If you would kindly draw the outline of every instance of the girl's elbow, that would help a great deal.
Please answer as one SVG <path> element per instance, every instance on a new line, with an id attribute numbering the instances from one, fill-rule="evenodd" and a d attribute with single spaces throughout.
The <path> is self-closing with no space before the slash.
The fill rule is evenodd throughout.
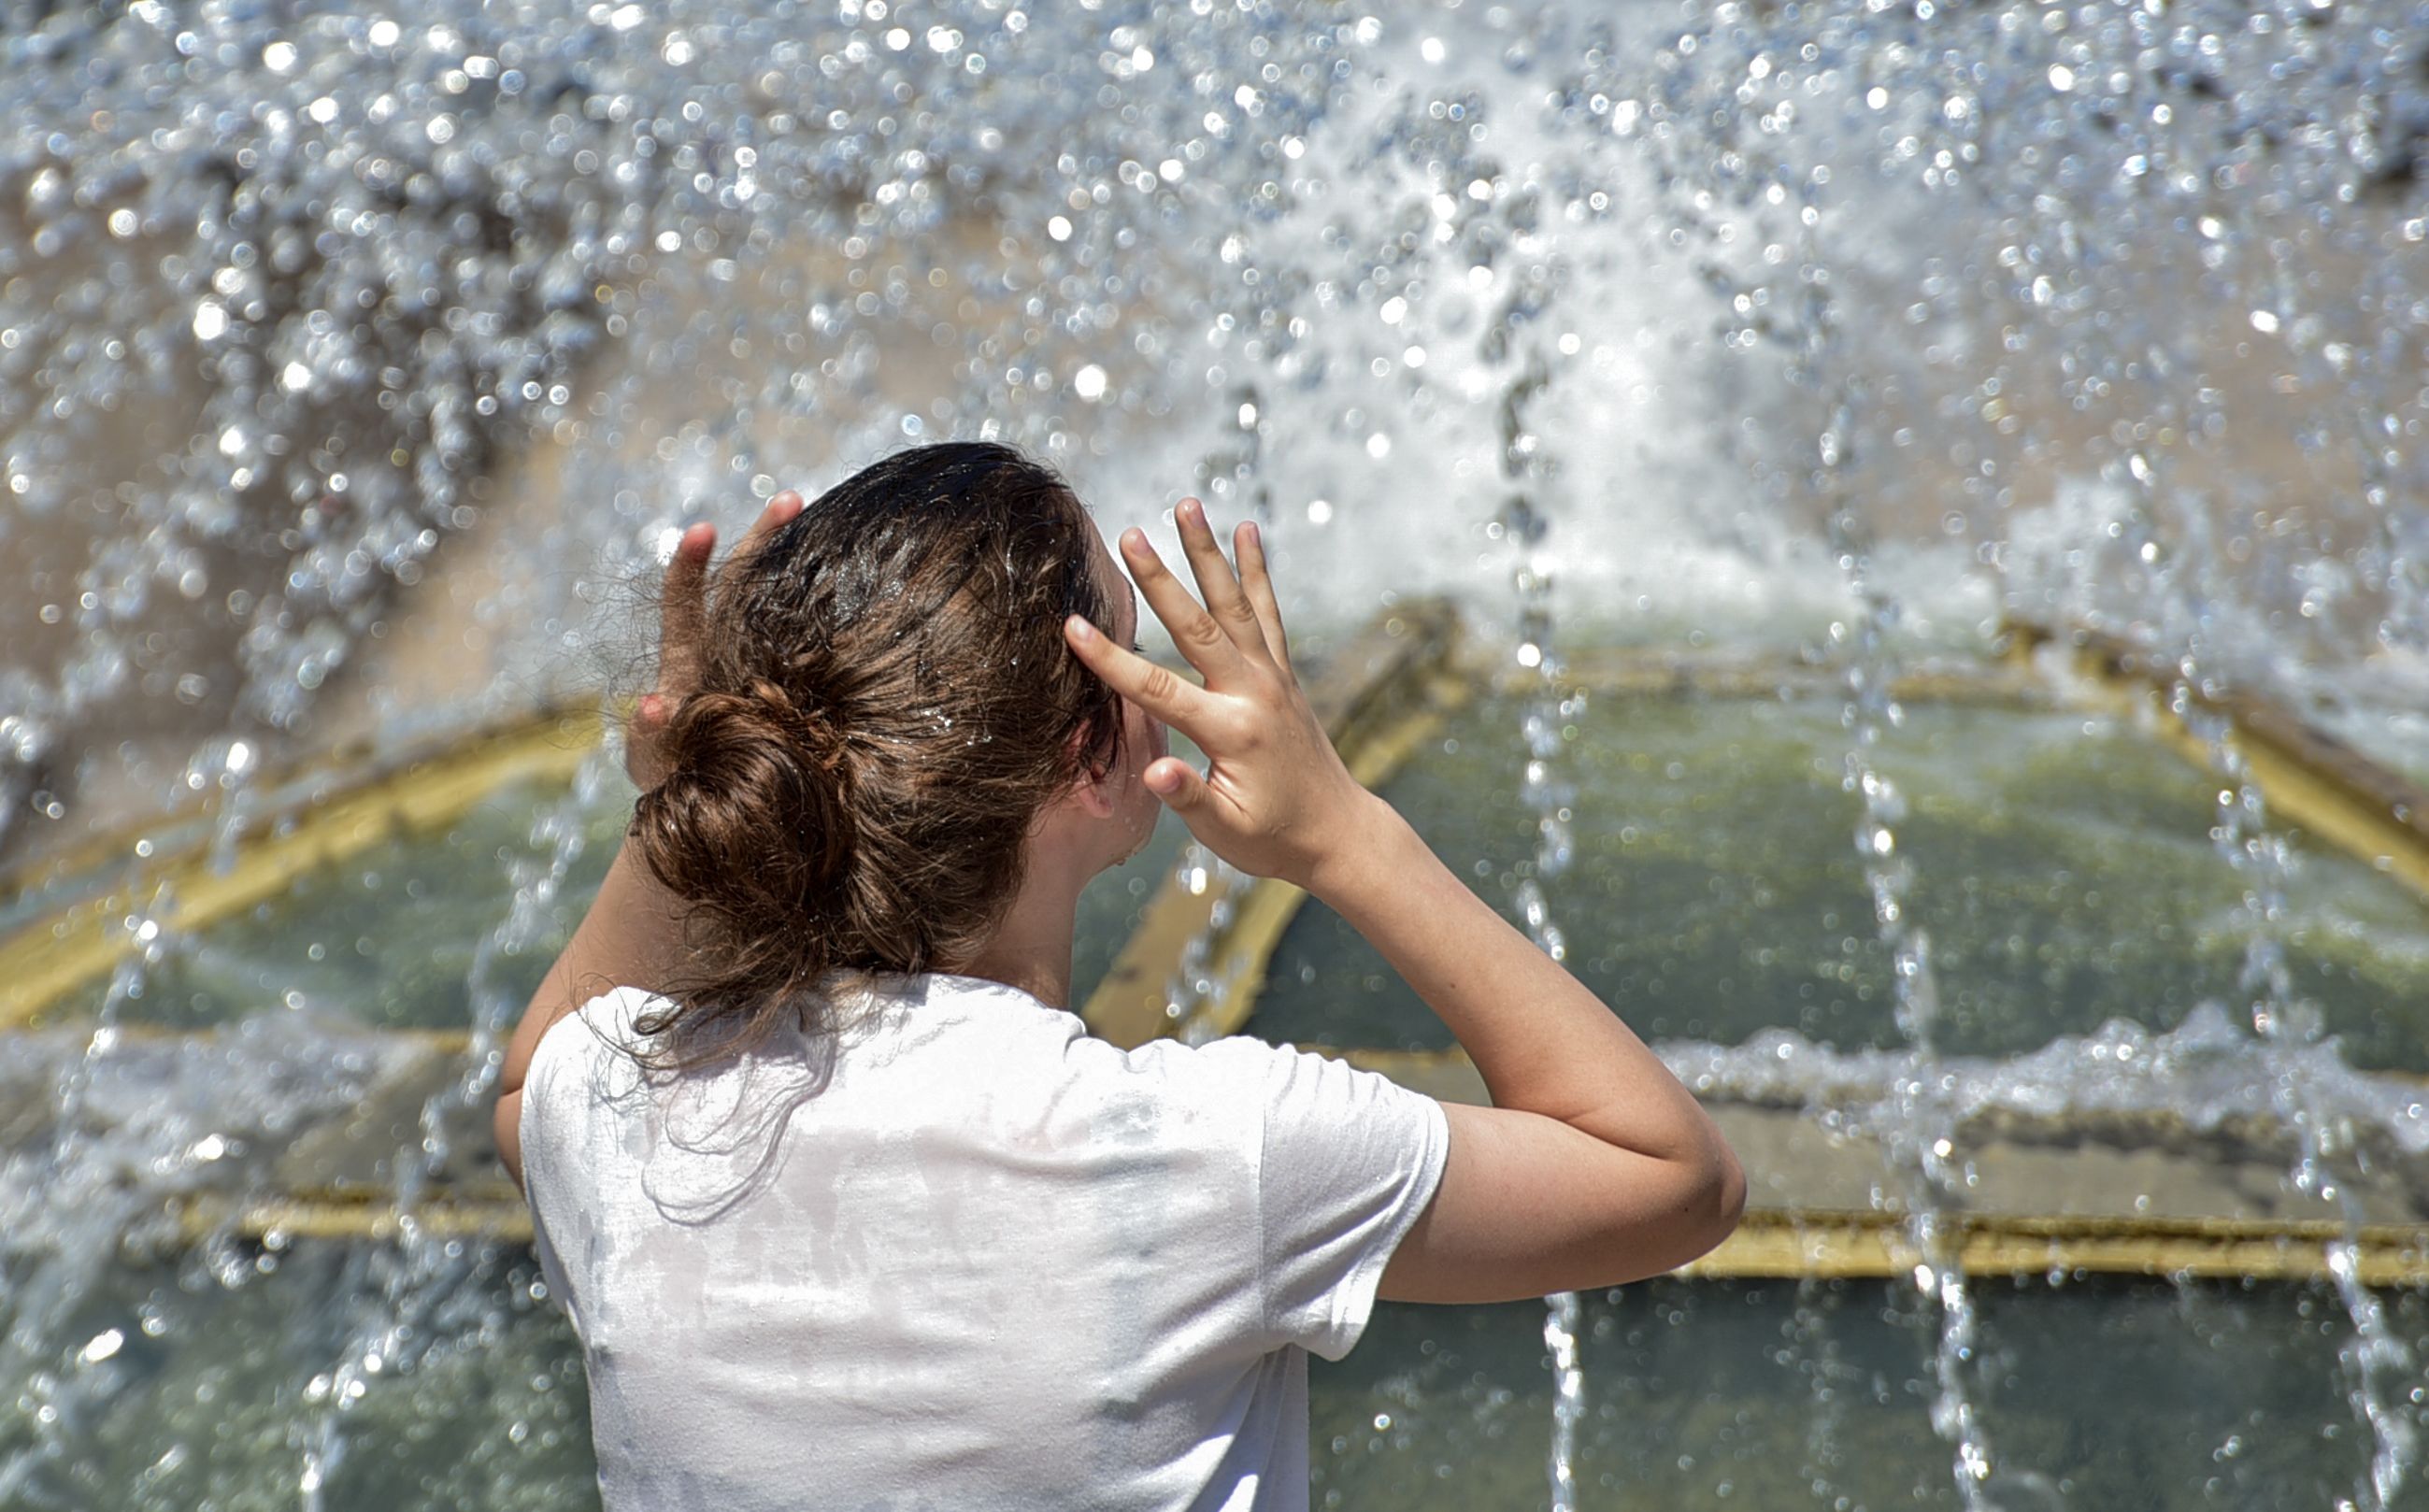
<path id="1" fill-rule="evenodd" d="M 1717 1143 L 1713 1151 L 1699 1162 L 1690 1177 L 1690 1195 L 1687 1208 L 1698 1256 L 1725 1242 L 1740 1224 L 1747 1196 L 1747 1181 L 1741 1163 L 1726 1143 Z"/>
<path id="2" fill-rule="evenodd" d="M 1743 1217 L 1747 1198 L 1747 1180 L 1742 1165 L 1732 1150 L 1724 1143 L 1718 1152 L 1713 1202 L 1716 1234 L 1713 1241 L 1716 1245 L 1736 1230 Z"/>
<path id="3" fill-rule="evenodd" d="M 492 1133 L 500 1163 L 520 1190 L 523 1183 L 520 1145 L 520 1117 L 521 1094 L 519 1089 L 502 1094 L 492 1108 Z"/>
<path id="4" fill-rule="evenodd" d="M 1670 1272 L 1691 1264 L 1724 1243 L 1739 1225 L 1747 1195 L 1747 1183 L 1738 1159 L 1726 1145 L 1716 1143 L 1709 1153 L 1665 1161 L 1656 1213 L 1637 1209 L 1628 1238 L 1613 1242 L 1611 1253 L 1628 1253 L 1631 1257 L 1630 1274 L 1596 1284 L 1615 1285 Z"/>

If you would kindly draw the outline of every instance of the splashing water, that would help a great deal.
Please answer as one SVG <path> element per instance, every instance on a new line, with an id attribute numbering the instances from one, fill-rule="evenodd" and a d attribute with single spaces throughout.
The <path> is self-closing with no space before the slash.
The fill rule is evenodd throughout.
<path id="1" fill-rule="evenodd" d="M 2225 436 L 2316 424 L 2383 438 L 2420 422 L 2401 365 L 2412 319 L 2399 251 L 2421 237 L 2405 152 L 2418 87 L 2366 44 L 2413 12 L 2401 5 L 2298 14 L 1991 9 L 1928 16 L 1819 8 L 1774 17 L 1726 5 L 1596 19 L 1555 13 L 1524 37 L 1506 15 L 1309 22 L 1228 8 L 1170 20 L 967 7 L 914 28 L 848 7 L 818 25 L 703 8 L 320 17 L 296 29 L 238 13 L 55 19 L 24 51 L 10 173 L 24 208 L 7 291 L 10 529 L 39 582 L 11 628 L 11 829 L 111 785 L 61 761 L 95 740 L 135 738 L 138 785 L 234 786 L 306 719 L 450 540 L 636 563 L 669 524 L 903 436 L 995 426 L 1102 483 L 1165 498 L 1257 398 L 1258 477 L 1307 572 L 1377 555 L 1347 543 L 1390 518 L 1408 542 L 1347 582 L 1404 584 L 1468 530 L 1459 512 L 1412 507 L 1429 479 L 1486 483 L 1493 362 L 1462 343 L 1530 273 L 1525 237 L 1561 247 L 1571 288 L 1556 340 L 1594 374 L 1537 422 L 1583 476 L 1632 480 L 1581 513 L 1567 569 L 1596 601 L 1670 616 L 1727 614 L 1752 591 L 1840 602 L 1781 485 L 1800 468 L 1795 386 L 1743 356 L 1803 326 L 1781 160 L 1860 197 L 1867 237 L 1841 252 L 1837 297 L 1896 315 L 1841 340 L 1853 401 L 1845 497 L 1887 558 L 1915 550 L 2077 574 L 2011 581 L 2038 608 L 2137 621 L 2142 566 L 2079 538 L 2068 562 L 2010 562 L 2011 522 L 2039 517 L 2086 466 L 2113 484 L 2173 446 L 2187 458 L 2174 508 L 2231 519 L 2221 479 L 2273 475 Z M 2313 494 L 2282 530 L 2221 529 L 2211 561 L 2233 659 L 2411 665 L 2422 557 L 2402 447 L 2296 447 Z M 486 650 L 523 674 L 580 625 L 581 569 L 497 582 Z M 2348 301 L 2301 310 L 2313 251 L 2370 268 L 2374 342 L 2355 344 Z M 583 508 L 507 503 L 499 483 L 536 446 L 554 493 Z M 1938 405 L 1969 436 L 1940 458 L 1901 420 Z M 2266 274 L 2210 254 L 2238 240 L 2286 247 Z M 2179 271 L 2155 246 L 2218 286 L 2196 297 L 2143 297 Z M 2210 315 L 2225 300 L 2261 321 L 2222 345 Z M 1719 510 L 1736 461 L 1757 468 L 1757 498 Z M 188 764 L 164 757 L 199 728 L 226 738 Z M 2328 475 L 2343 454 L 2371 469 L 2352 489 Z M 2257 340 L 2289 347 L 2284 394 Z M 1218 508 L 1243 485 L 1209 471 Z"/>
<path id="2" fill-rule="evenodd" d="M 2344 1231 L 2326 1244 L 2329 1274 L 2354 1332 L 2339 1349 L 2355 1417 L 2371 1435 L 2372 1454 L 2350 1506 L 2373 1512 L 2389 1506 L 2420 1461 L 2420 1430 L 2395 1399 L 2403 1384 L 2420 1378 L 2411 1347 L 2388 1327 L 2380 1302 L 2360 1281 L 2355 1266 L 2366 1213 L 2352 1182 L 2338 1169 L 2351 1163 L 2352 1133 L 2338 1127 L 2347 1115 L 2320 1094 L 2296 1056 L 2322 1038 L 2316 1010 L 2297 997 L 2280 935 L 2286 910 L 2287 842 L 2268 828 L 2265 801 L 2222 717 L 2198 710 L 2188 687 L 2195 657 L 2187 656 L 2188 680 L 2177 684 L 2173 696 L 2188 725 L 2204 743 L 2222 782 L 2214 834 L 2222 855 L 2248 880 L 2245 904 L 2254 920 L 2240 985 L 2252 994 L 2249 1015 L 2272 1068 L 2273 1112 L 2296 1136 L 2299 1150 L 2289 1178 L 2294 1189 L 2334 1206 Z"/>
<path id="3" fill-rule="evenodd" d="M 400 1153 L 393 1207 L 398 1238 L 367 1257 L 371 1273 L 359 1289 L 364 1309 L 339 1359 L 306 1387 L 306 1398 L 322 1405 L 307 1444 L 298 1485 L 306 1512 L 320 1512 L 347 1445 L 345 1422 L 382 1375 L 406 1374 L 443 1334 L 440 1309 L 469 1291 L 482 1260 L 462 1239 L 425 1231 L 420 1209 L 447 1165 L 452 1147 L 468 1119 L 484 1118 L 503 1068 L 505 1044 L 524 1006 L 523 996 L 498 982 L 501 959 L 539 945 L 554 926 L 550 909 L 585 846 L 584 813 L 595 803 L 608 772 L 621 765 L 621 752 L 610 744 L 589 757 L 565 797 L 539 817 L 529 837 L 537 854 L 513 857 L 514 900 L 508 913 L 482 941 L 471 972 L 475 1018 L 465 1069 L 420 1109 L 417 1146 Z"/>
<path id="4" fill-rule="evenodd" d="M 1766 335 L 1788 345 L 1786 373 L 1823 417 L 1811 465 L 1795 481 L 1825 523 L 1825 537 L 1856 605 L 1853 615 L 1829 626 L 1829 640 L 1843 644 L 1848 746 L 1843 761 L 1843 790 L 1859 800 L 1854 841 L 1870 900 L 1873 929 L 1890 959 L 1894 1023 L 1912 1052 L 1916 1075 L 1897 1083 L 1897 1114 L 1881 1144 L 1902 1195 L 1907 1240 L 1915 1257 L 1910 1279 L 1939 1320 L 1930 1418 L 1934 1430 L 1953 1447 L 1953 1483 L 1967 1512 L 1990 1509 L 1994 1457 L 1966 1375 L 1975 1353 L 1976 1314 L 1947 1208 L 1963 1197 L 1955 1127 L 1935 1093 L 1942 1086 L 1935 1036 L 1940 1002 L 1927 933 L 1908 916 L 1913 867 L 1897 846 L 1897 828 L 1908 811 L 1895 782 L 1877 765 L 1877 748 L 1904 718 L 1894 696 L 1899 604 L 1875 580 L 1873 525 L 1848 491 L 1863 385 L 1842 369 L 1842 315 L 1821 231 L 1827 168 L 1793 166 L 1758 148 L 1744 155 L 1744 171 L 1765 183 L 1764 198 L 1797 206 L 1793 236 L 1794 286 L 1785 290 L 1713 276 L 1747 304 L 1779 294 L 1798 317 Z"/>
<path id="5" fill-rule="evenodd" d="M 1563 669 L 1554 645 L 1554 571 L 1546 544 L 1551 527 L 1542 495 L 1557 475 L 1556 464 L 1528 422 L 1533 405 L 1552 381 L 1554 352 L 1540 331 L 1555 302 L 1561 273 L 1558 261 L 1535 262 L 1484 331 L 1482 354 L 1515 368 L 1500 399 L 1502 476 L 1509 491 L 1487 535 L 1505 539 L 1517 563 L 1510 575 L 1518 603 L 1514 661 L 1531 688 L 1520 726 L 1525 750 L 1520 801 L 1535 820 L 1536 847 L 1522 867 L 1512 902 L 1531 942 L 1557 962 L 1567 956 L 1567 944 L 1544 886 L 1565 871 L 1574 853 L 1569 828 L 1574 789 L 1562 780 L 1560 759 L 1584 696 L 1562 686 Z M 1547 1471 L 1551 1512 L 1572 1512 L 1578 1505 L 1577 1474 L 1578 1431 L 1585 1410 L 1585 1383 L 1578 1354 L 1582 1309 L 1578 1294 L 1568 1290 L 1547 1297 L 1544 1334 L 1555 1381 Z"/>

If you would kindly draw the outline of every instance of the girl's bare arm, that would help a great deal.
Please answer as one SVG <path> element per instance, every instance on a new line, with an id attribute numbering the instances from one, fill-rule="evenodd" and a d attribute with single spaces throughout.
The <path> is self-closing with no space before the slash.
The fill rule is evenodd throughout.
<path id="1" fill-rule="evenodd" d="M 1066 628 L 1073 651 L 1116 689 L 1189 736 L 1210 759 L 1204 775 L 1169 757 L 1148 768 L 1147 781 L 1203 842 L 1234 865 L 1307 887 L 1376 945 L 1452 1030 L 1482 1074 L 1496 1107 L 1446 1107 L 1452 1135 L 1448 1163 L 1434 1199 L 1385 1272 L 1383 1294 L 1402 1300 L 1480 1303 L 1624 1282 L 1671 1269 L 1717 1244 L 1737 1224 L 1745 1184 L 1732 1151 L 1687 1090 L 1605 1005 L 1472 894 L 1389 806 L 1359 785 L 1339 760 L 1300 690 L 1255 528 L 1235 533 L 1236 573 L 1194 500 L 1176 511 L 1182 543 L 1205 603 L 1201 608 L 1135 530 L 1123 534 L 1120 551 L 1143 596 L 1205 681 L 1200 688 L 1123 649 L 1080 618 Z"/>
<path id="2" fill-rule="evenodd" d="M 684 950 L 679 902 L 646 868 L 620 847 L 599 893 L 528 1005 L 505 1053 L 492 1126 L 502 1160 L 518 1184 L 522 1180 L 519 1132 L 522 1089 L 532 1057 L 549 1026 L 598 995 L 623 984 L 656 989 L 671 979 Z M 694 650 L 702 631 L 708 566 L 716 542 L 715 527 L 700 523 L 683 534 L 669 567 L 662 596 L 661 644 L 656 689 L 640 698 L 627 731 L 626 767 L 636 786 L 646 790 L 664 777 L 657 741 L 676 705 L 693 685 Z M 768 532 L 801 513 L 801 495 L 788 491 L 773 498 L 739 548 L 747 551 Z"/>
<path id="3" fill-rule="evenodd" d="M 1695 1100 L 1616 1014 L 1472 893 L 1390 807 L 1377 799 L 1354 836 L 1311 879 L 1310 889 L 1374 944 L 1446 1023 L 1482 1074 L 1495 1107 L 1446 1106 L 1451 1126 L 1450 1156 L 1438 1196 L 1385 1271 L 1383 1295 L 1401 1300 L 1457 1302 L 1506 1300 L 1637 1279 L 1679 1266 L 1719 1243 L 1735 1226 L 1744 1200 L 1744 1181 L 1733 1153 Z"/>

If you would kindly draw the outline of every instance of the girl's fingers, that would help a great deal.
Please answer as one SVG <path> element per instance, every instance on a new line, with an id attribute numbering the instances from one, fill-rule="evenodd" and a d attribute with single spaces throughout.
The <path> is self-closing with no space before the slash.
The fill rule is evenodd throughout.
<path id="1" fill-rule="evenodd" d="M 1143 533 L 1134 528 L 1123 533 L 1120 542 L 1124 562 L 1144 600 L 1166 628 L 1182 655 L 1203 676 L 1210 688 L 1231 685 L 1246 668 L 1242 653 L 1228 632 L 1195 600 L 1159 559 Z"/>
<path id="2" fill-rule="evenodd" d="M 1163 803 L 1186 820 L 1205 811 L 1213 800 L 1212 791 L 1202 776 L 1179 759 L 1165 757 L 1150 764 L 1143 774 L 1145 782 Z"/>
<path id="3" fill-rule="evenodd" d="M 1174 512 L 1180 538 L 1197 582 L 1206 611 L 1243 654 L 1254 661 L 1270 653 L 1258 611 L 1243 592 L 1241 582 L 1226 560 L 1212 531 L 1201 501 L 1191 498 L 1181 501 Z"/>
<path id="4" fill-rule="evenodd" d="M 658 692 L 678 699 L 694 685 L 699 646 L 705 632 L 705 597 L 709 565 L 718 536 L 714 525 L 703 522 L 689 527 L 680 536 L 662 586 Z M 805 504 L 798 491 L 786 490 L 772 498 L 739 544 L 736 555 L 746 555 L 760 546 L 772 532 L 800 514 Z"/>
<path id="5" fill-rule="evenodd" d="M 1082 616 L 1071 616 L 1065 625 L 1066 640 L 1083 665 L 1120 695 L 1195 740 L 1210 705 L 1210 696 L 1166 669 L 1117 645 Z"/>
<path id="6" fill-rule="evenodd" d="M 1244 521 L 1235 528 L 1234 548 L 1242 591 L 1252 607 L 1271 659 L 1286 679 L 1296 683 L 1295 672 L 1290 662 L 1287 638 L 1263 547 L 1261 533 L 1253 522 Z"/>
<path id="7" fill-rule="evenodd" d="M 716 530 L 712 524 L 701 523 L 691 526 L 681 534 L 662 583 L 661 637 L 658 675 L 658 690 L 677 696 L 689 687 L 698 648 L 705 629 L 704 590 L 708 563 L 715 547 Z"/>
<path id="8" fill-rule="evenodd" d="M 786 490 L 774 495 L 750 529 L 737 549 L 737 555 L 747 555 L 756 549 L 778 528 L 799 515 L 805 504 L 798 491 Z"/>
<path id="9" fill-rule="evenodd" d="M 663 779 L 665 766 L 658 748 L 671 715 L 671 700 L 654 692 L 641 697 L 635 706 L 626 731 L 625 769 L 636 787 L 645 790 L 655 786 Z"/>

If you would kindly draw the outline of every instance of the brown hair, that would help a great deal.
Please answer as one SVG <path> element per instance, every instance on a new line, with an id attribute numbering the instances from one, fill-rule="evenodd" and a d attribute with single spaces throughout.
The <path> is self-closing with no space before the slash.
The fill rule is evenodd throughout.
<path id="1" fill-rule="evenodd" d="M 1020 884 L 1025 839 L 1037 811 L 1081 773 L 1116 759 L 1121 736 L 1120 699 L 1067 652 L 1061 629 L 1069 614 L 1110 624 L 1083 506 L 1052 470 L 1000 444 L 948 443 L 901 452 L 843 481 L 710 579 L 697 684 L 663 732 L 669 775 L 639 797 L 628 834 L 643 863 L 684 902 L 691 971 L 637 1027 L 655 1042 L 645 1060 L 669 1070 L 736 1054 L 787 1022 L 826 1027 L 813 990 L 834 970 L 914 973 L 950 967 L 987 940 Z"/>

